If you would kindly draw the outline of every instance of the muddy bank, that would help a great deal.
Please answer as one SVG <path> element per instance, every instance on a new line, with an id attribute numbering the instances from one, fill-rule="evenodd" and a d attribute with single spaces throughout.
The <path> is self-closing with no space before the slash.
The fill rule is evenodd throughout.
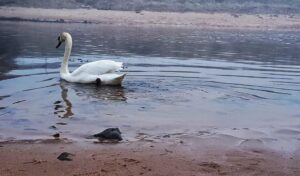
<path id="1" fill-rule="evenodd" d="M 270 150 L 262 149 L 236 148 L 220 146 L 215 145 L 211 146 L 203 143 L 195 145 L 191 147 L 184 142 L 172 143 L 159 143 L 143 141 L 137 142 L 127 142 L 116 144 L 84 144 L 72 143 L 74 144 L 58 143 L 27 144 L 21 143 L 1 143 L 0 154 L 2 162 L 0 172 L 5 175 L 65 175 L 157 175 L 237 175 L 298 175 L 300 171 L 299 163 L 300 159 L 299 155 L 288 155 Z M 67 154 L 71 156 L 68 160 L 62 160 L 56 159 L 63 154 Z"/>
<path id="2" fill-rule="evenodd" d="M 285 15 L 247 14 L 240 14 L 236 13 L 232 14 L 228 13 L 197 13 L 189 12 L 185 13 L 167 12 L 152 12 L 144 11 L 139 13 L 127 11 L 113 11 L 107 10 L 85 9 L 50 9 L 32 8 L 10 7 L 0 7 L 0 20 L 17 21 L 47 22 L 66 23 L 83 23 L 102 24 L 125 25 L 156 25 L 165 26 L 188 27 L 198 28 L 219 29 L 245 29 L 268 30 L 298 30 L 300 26 L 299 15 Z"/>
<path id="3" fill-rule="evenodd" d="M 1 161 L 0 172 L 6 175 L 74 175 L 164 175 L 181 175 L 185 176 L 196 175 L 289 175 L 299 175 L 300 171 L 299 163 L 300 161 L 300 149 L 289 152 L 271 149 L 271 145 L 256 139 L 246 139 L 241 141 L 239 138 L 228 135 L 210 135 L 204 131 L 199 131 L 200 138 L 197 134 L 191 135 L 177 133 L 167 134 L 161 137 L 149 138 L 146 133 L 138 133 L 136 137 L 138 141 L 132 141 L 124 140 L 120 142 L 102 142 L 95 139 L 84 143 L 70 140 L 62 138 L 58 139 L 14 140 L 4 141 L 0 142 L 0 153 Z"/>

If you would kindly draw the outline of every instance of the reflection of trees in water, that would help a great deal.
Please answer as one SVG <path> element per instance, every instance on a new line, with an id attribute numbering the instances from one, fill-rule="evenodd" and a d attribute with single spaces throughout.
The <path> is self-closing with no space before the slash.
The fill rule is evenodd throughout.
<path id="1" fill-rule="evenodd" d="M 3 27 L 4 24 L 1 24 L 0 31 L 0 76 L 0 80 L 4 78 L 6 73 L 15 68 L 16 68 L 15 59 L 19 54 L 20 49 L 20 45 L 16 35 L 15 31 L 7 29 L 4 25 Z"/>
<path id="2" fill-rule="evenodd" d="M 48 27 L 52 24 L 42 23 L 31 23 L 9 22 L 5 22 L 1 21 L 0 24 L 0 80 L 8 72 L 14 69 L 20 68 L 25 69 L 31 69 L 37 66 L 27 65 L 17 65 L 15 59 L 20 55 L 26 57 L 31 57 L 44 58 L 56 55 L 55 50 L 55 45 L 58 33 L 52 31 L 60 31 L 59 26 L 52 28 Z"/>
<path id="3" fill-rule="evenodd" d="M 36 59 L 51 57 L 62 57 L 63 54 L 61 50 L 56 50 L 55 47 L 57 40 L 57 36 L 62 30 L 62 28 L 66 27 L 62 24 L 36 23 L 18 22 L 5 22 L 1 21 L 0 26 L 0 76 L 4 76 L 4 74 L 14 69 L 18 68 L 27 69 L 31 69 L 35 67 L 45 67 L 47 63 L 41 66 L 41 64 L 32 63 L 33 65 L 26 63 L 26 65 L 16 65 L 15 60 L 19 55 Z M 54 68 L 59 68 L 59 63 L 55 64 L 52 64 Z M 57 54 L 60 53 L 60 55 Z"/>
<path id="4" fill-rule="evenodd" d="M 141 28 L 130 27 L 114 28 L 106 26 L 102 26 L 101 29 L 93 30 L 98 32 L 96 33 L 91 30 L 89 37 L 93 46 L 101 46 L 87 49 L 86 47 L 85 52 L 89 50 L 96 50 L 100 53 L 119 55 L 120 53 L 125 54 L 131 54 L 145 56 L 172 57 L 191 58 L 219 59 L 232 61 L 239 60 L 243 60 L 263 62 L 278 64 L 300 64 L 298 58 L 300 51 L 297 49 L 298 45 L 287 45 L 283 42 L 277 42 L 284 40 L 288 43 L 294 41 L 290 41 L 291 35 L 297 37 L 299 32 L 295 32 L 291 34 L 287 33 L 272 32 L 268 34 L 261 32 L 256 32 L 242 31 L 238 32 L 234 31 L 223 31 L 219 32 L 213 31 L 194 29 L 168 28 L 158 27 L 154 28 L 148 27 L 139 27 Z M 286 58 L 284 62 L 282 62 L 282 57 Z"/>
<path id="5" fill-rule="evenodd" d="M 74 41 L 74 47 L 71 58 L 75 56 L 84 58 L 88 54 L 96 55 L 101 57 L 103 54 L 112 55 L 132 55 L 166 57 L 195 58 L 218 59 L 231 61 L 242 60 L 264 62 L 272 64 L 283 64 L 300 65 L 300 61 L 298 58 L 300 51 L 297 45 L 299 42 L 299 32 L 270 32 L 266 34 L 262 32 L 237 31 L 213 31 L 194 29 L 159 27 L 124 27 L 104 25 L 61 24 L 35 23 L 23 23 L 1 22 L 0 35 L 0 75 L 3 75 L 16 67 L 15 58 L 19 55 L 38 59 L 45 58 L 61 58 L 64 51 L 55 49 L 57 35 L 63 30 L 67 29 L 72 34 Z M 33 65 L 17 65 L 23 69 L 46 66 L 33 63 Z M 59 68 L 59 63 L 46 63 L 48 68 Z"/>
<path id="6" fill-rule="evenodd" d="M 69 83 L 62 80 L 60 83 L 62 101 L 59 100 L 54 103 L 54 114 L 55 114 L 60 118 L 68 118 L 74 116 L 73 109 L 72 97 L 68 94 L 69 90 L 70 90 L 74 91 L 76 96 L 77 96 L 88 103 L 91 101 L 97 100 L 101 101 L 102 100 L 125 101 L 127 99 L 125 95 L 124 88 L 119 86 L 103 86 L 97 87 L 96 85 L 90 84 L 84 85 L 86 84 L 79 84 Z"/>

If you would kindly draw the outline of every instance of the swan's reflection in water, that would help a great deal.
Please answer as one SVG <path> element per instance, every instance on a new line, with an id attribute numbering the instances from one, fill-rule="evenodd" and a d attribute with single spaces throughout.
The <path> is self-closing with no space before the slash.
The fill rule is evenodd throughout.
<path id="1" fill-rule="evenodd" d="M 59 101 L 54 102 L 54 114 L 55 114 L 60 118 L 70 118 L 74 115 L 73 111 L 72 98 L 69 94 L 71 94 L 67 92 L 72 91 L 74 91 L 76 96 L 77 96 L 83 101 L 87 101 L 88 104 L 91 101 L 101 101 L 105 100 L 122 101 L 126 101 L 126 98 L 127 99 L 125 95 L 124 88 L 120 86 L 98 86 L 91 84 L 79 84 L 69 83 L 65 81 L 61 80 L 59 85 L 61 89 L 61 95 L 62 101 L 58 100 Z"/>
<path id="2" fill-rule="evenodd" d="M 68 98 L 68 88 L 65 83 L 66 82 L 61 81 L 59 85 L 61 89 L 61 95 L 62 101 L 59 100 L 54 103 L 55 104 L 54 109 L 54 114 L 55 114 L 60 118 L 68 118 L 74 115 L 74 113 L 72 111 L 72 104 L 70 100 Z"/>

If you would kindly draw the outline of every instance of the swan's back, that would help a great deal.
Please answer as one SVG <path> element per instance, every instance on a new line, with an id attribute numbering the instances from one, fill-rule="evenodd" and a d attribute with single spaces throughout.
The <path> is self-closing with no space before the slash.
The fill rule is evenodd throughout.
<path id="1" fill-rule="evenodd" d="M 123 68 L 123 63 L 121 62 L 117 62 L 109 60 L 99 60 L 101 61 L 96 61 L 88 63 L 82 65 L 71 73 L 72 76 L 78 76 L 82 74 L 95 75 L 100 75 L 104 74 L 111 73 L 122 70 Z"/>

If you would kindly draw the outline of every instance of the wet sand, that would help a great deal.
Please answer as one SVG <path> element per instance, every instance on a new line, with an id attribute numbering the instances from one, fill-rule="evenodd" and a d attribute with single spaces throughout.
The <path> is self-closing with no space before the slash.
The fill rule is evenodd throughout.
<path id="1" fill-rule="evenodd" d="M 169 143 L 158 143 L 146 141 L 141 141 L 132 143 L 110 144 L 67 144 L 48 140 L 40 144 L 8 143 L 2 143 L 0 148 L 1 162 L 1 166 L 0 171 L 1 175 L 11 175 L 15 176 L 20 175 L 70 175 L 77 176 L 82 175 L 86 176 L 103 175 L 159 175 L 163 176 L 172 175 L 180 175 L 184 176 L 199 175 L 275 175 L 299 175 L 300 171 L 299 163 L 300 159 L 299 155 L 294 156 L 284 155 L 273 151 L 261 149 L 239 148 L 235 148 L 216 145 L 212 146 L 202 143 L 192 147 L 188 146 L 185 142 Z M 73 154 L 72 161 L 61 161 L 56 158 L 63 152 L 67 152 Z"/>
<path id="2" fill-rule="evenodd" d="M 211 13 L 198 13 L 188 12 L 184 13 L 168 12 L 153 12 L 143 11 L 139 13 L 128 11 L 114 11 L 90 9 L 45 9 L 33 8 L 11 7 L 0 7 L 0 16 L 1 20 L 29 21 L 42 22 L 90 23 L 103 24 L 126 25 L 152 25 L 184 27 L 215 29 L 243 29 L 276 30 L 298 30 L 300 26 L 300 19 L 299 15 L 286 15 L 250 14 Z"/>

